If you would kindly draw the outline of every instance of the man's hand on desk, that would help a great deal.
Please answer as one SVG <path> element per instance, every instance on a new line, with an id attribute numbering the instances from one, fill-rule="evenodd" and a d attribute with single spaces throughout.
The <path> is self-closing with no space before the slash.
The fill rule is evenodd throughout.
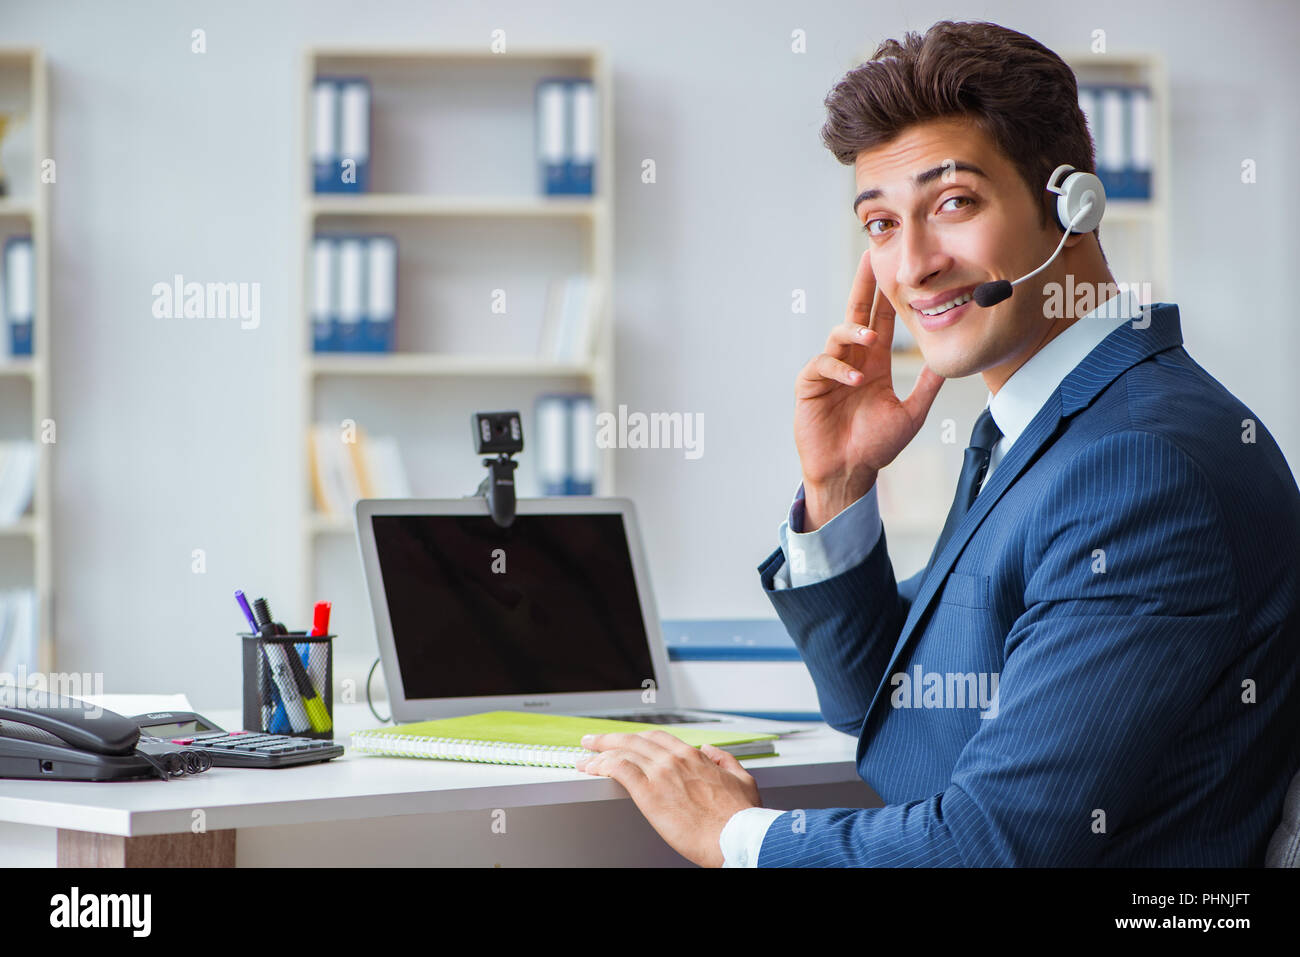
<path id="1" fill-rule="evenodd" d="M 611 733 L 583 737 L 583 747 L 600 753 L 579 760 L 576 768 L 590 774 L 610 777 L 622 784 L 649 823 L 674 850 L 701 867 L 720 867 L 724 862 L 718 840 L 724 827 L 737 811 L 762 805 L 755 781 L 734 756 L 708 744 L 698 749 L 661 730 L 652 730 L 635 734 Z"/>

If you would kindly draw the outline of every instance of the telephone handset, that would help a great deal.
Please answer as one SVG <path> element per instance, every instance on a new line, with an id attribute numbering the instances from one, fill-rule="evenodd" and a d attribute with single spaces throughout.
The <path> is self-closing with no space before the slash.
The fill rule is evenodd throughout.
<path id="1" fill-rule="evenodd" d="M 0 693 L 0 778 L 102 781 L 170 777 L 164 762 L 137 749 L 141 730 L 130 718 L 81 701 L 34 690 L 9 688 L 9 694 Z M 8 706 L 21 702 L 25 707 Z"/>

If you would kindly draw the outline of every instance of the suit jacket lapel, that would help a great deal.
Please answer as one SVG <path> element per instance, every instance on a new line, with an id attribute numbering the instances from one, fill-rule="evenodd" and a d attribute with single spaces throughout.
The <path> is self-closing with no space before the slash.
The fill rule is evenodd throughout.
<path id="1" fill-rule="evenodd" d="M 1158 302 L 1144 309 L 1144 316 L 1113 331 L 1065 377 L 995 469 L 943 549 L 935 558 L 919 589 L 866 715 L 864 725 L 890 685 L 889 678 L 912 637 L 916 626 L 939 591 L 959 553 L 993 507 L 1021 473 L 1057 435 L 1060 423 L 1085 407 L 1118 376 L 1146 357 L 1182 343 L 1177 306 Z M 859 761 L 864 747 L 865 735 L 859 741 Z"/>

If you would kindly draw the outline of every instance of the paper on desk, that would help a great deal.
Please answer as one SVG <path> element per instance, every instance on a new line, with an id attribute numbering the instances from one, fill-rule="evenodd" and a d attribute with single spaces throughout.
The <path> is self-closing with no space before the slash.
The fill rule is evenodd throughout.
<path id="1" fill-rule="evenodd" d="M 152 712 L 181 711 L 189 712 L 194 710 L 185 694 L 122 694 L 80 695 L 76 697 L 94 706 L 129 717 Z"/>

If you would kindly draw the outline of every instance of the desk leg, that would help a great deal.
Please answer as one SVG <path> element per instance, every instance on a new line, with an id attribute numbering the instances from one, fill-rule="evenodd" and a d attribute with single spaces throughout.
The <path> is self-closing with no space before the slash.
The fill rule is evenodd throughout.
<path id="1" fill-rule="evenodd" d="M 183 833 L 129 837 L 99 833 L 60 829 L 57 834 L 57 863 L 59 867 L 93 867 L 116 868 L 147 867 L 235 867 L 236 831 L 232 828 L 201 833 Z"/>

